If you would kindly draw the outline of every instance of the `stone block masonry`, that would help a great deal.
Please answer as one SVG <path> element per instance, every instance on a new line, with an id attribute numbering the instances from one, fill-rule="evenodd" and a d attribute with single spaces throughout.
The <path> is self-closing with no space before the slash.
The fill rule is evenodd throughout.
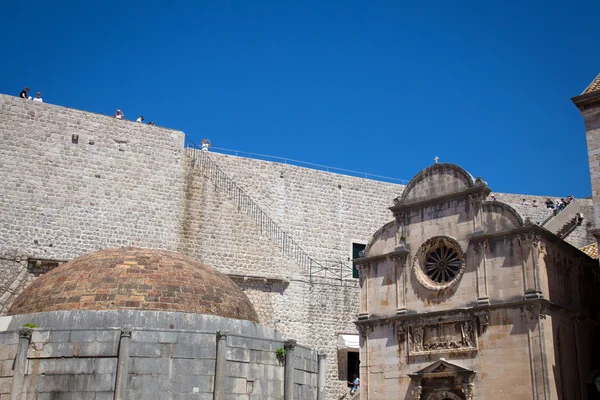
<path id="1" fill-rule="evenodd" d="M 68 260 L 93 250 L 130 245 L 170 249 L 175 249 L 180 225 L 180 207 L 183 196 L 184 164 L 182 151 L 184 136 L 181 132 L 130 122 L 57 106 L 30 102 L 0 94 L 0 237 L 0 251 L 23 249 L 31 257 Z"/>
<path id="2" fill-rule="evenodd" d="M 338 375 L 337 334 L 356 332 L 353 322 L 358 311 L 357 280 L 310 279 L 310 272 L 285 255 L 275 243 L 263 235 L 254 221 L 242 212 L 197 166 L 192 167 L 190 155 L 183 147 L 183 132 L 144 125 L 48 104 L 31 103 L 11 96 L 0 95 L 0 313 L 5 313 L 12 301 L 35 276 L 27 272 L 27 259 L 67 261 L 94 250 L 131 245 L 142 247 L 180 251 L 235 277 L 235 281 L 252 301 L 262 323 L 278 329 L 283 335 L 327 354 L 328 366 L 327 400 L 338 399 L 348 388 Z M 212 160 L 315 260 L 351 265 L 352 243 L 366 244 L 376 230 L 394 218 L 388 208 L 405 186 L 266 161 L 209 153 Z M 532 195 L 494 194 L 536 223 L 546 215 L 543 203 L 537 208 L 519 206 L 523 197 L 531 201 Z M 569 236 L 580 242 L 588 241 L 587 226 L 580 226 Z M 542 203 L 546 196 L 537 196 Z"/>
<path id="3" fill-rule="evenodd" d="M 134 399 L 146 400 L 184 398 L 212 400 L 218 390 L 226 400 L 283 400 L 285 368 L 275 351 L 285 343 L 277 332 L 251 322 L 212 316 L 188 316 L 178 313 L 113 311 L 108 313 L 84 311 L 65 311 L 0 318 L 0 325 L 10 330 L 0 332 L 0 396 L 9 396 L 15 379 L 19 379 L 22 397 L 28 399 Z M 316 400 L 317 378 L 319 373 L 317 352 L 300 346 L 294 356 L 294 384 L 297 394 L 293 400 Z M 22 328 L 18 333 L 11 329 L 27 320 L 43 325 L 48 320 L 48 328 L 29 329 L 24 345 L 21 361 L 25 367 L 21 372 L 12 367 L 19 350 Z M 125 321 L 136 325 L 145 324 L 145 328 L 94 328 L 95 325 L 103 325 L 109 321 L 116 326 Z M 223 337 L 224 368 L 219 369 L 216 363 L 219 337 Z M 72 327 L 56 328 L 51 325 L 67 325 L 77 320 L 85 328 Z M 124 360 L 128 373 L 121 376 L 119 371 L 119 360 Z M 214 331 L 215 327 L 233 332 L 224 336 Z M 175 322 L 176 328 L 159 328 L 167 322 Z M 201 327 L 207 330 L 191 330 L 190 327 Z M 177 321 L 181 321 L 186 329 L 181 329 Z M 127 346 L 122 345 L 125 337 L 128 342 Z"/>

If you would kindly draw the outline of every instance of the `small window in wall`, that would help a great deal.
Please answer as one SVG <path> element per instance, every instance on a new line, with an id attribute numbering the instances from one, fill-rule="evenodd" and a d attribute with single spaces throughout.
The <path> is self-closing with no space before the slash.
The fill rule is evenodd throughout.
<path id="1" fill-rule="evenodd" d="M 52 260 L 36 259 L 28 259 L 28 263 L 27 268 L 29 273 L 37 277 L 50 271 L 55 268 L 64 263 L 63 261 Z"/>
<path id="2" fill-rule="evenodd" d="M 355 259 L 359 257 L 360 257 L 360 252 L 366 249 L 366 244 L 356 243 L 352 243 L 352 258 Z M 359 278 L 359 274 L 358 269 L 355 263 L 353 263 L 352 271 L 353 273 L 353 278 Z"/>

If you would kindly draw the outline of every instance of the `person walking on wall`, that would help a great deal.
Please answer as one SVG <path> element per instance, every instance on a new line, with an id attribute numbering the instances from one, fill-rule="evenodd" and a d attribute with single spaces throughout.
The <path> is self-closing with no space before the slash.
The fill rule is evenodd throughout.
<path id="1" fill-rule="evenodd" d="M 201 150 L 204 152 L 208 152 L 210 147 L 211 147 L 211 143 L 210 140 L 206 139 L 202 139 L 201 146 Z"/>
<path id="2" fill-rule="evenodd" d="M 29 88 L 27 87 L 25 87 L 20 93 L 20 98 L 27 99 L 28 97 L 27 93 L 29 92 Z"/>
<path id="3" fill-rule="evenodd" d="M 35 99 L 34 97 L 33 100 L 35 102 L 43 103 L 43 99 L 41 97 L 41 92 L 37 92 Z"/>
<path id="4" fill-rule="evenodd" d="M 123 113 L 120 109 L 117 109 L 114 115 L 114 118 L 119 119 L 124 119 L 125 117 Z"/>
<path id="5" fill-rule="evenodd" d="M 143 123 L 144 119 L 144 118 L 143 116 L 139 116 L 136 121 L 136 122 L 141 123 Z"/>

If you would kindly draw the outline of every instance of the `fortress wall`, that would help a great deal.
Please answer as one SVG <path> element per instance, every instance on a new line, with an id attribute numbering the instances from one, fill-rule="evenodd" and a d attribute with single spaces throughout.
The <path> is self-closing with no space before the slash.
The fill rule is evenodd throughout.
<path id="1" fill-rule="evenodd" d="M 347 280 L 314 278 L 312 285 L 307 270 L 288 257 L 268 238 L 261 234 L 260 227 L 248 216 L 239 212 L 235 203 L 214 187 L 214 183 L 197 167 L 188 169 L 186 180 L 186 193 L 184 205 L 184 219 L 179 250 L 213 266 L 222 272 L 237 275 L 234 280 L 252 301 L 261 323 L 279 330 L 284 337 L 296 339 L 300 343 L 328 354 L 328 389 L 330 398 L 337 398 L 346 392 L 346 382 L 338 380 L 337 349 L 338 333 L 355 333 L 356 329 L 353 323 L 358 312 L 358 281 L 353 279 Z M 323 225 L 323 232 L 332 228 Z"/>
<path id="2" fill-rule="evenodd" d="M 402 194 L 405 186 L 273 162 L 227 155 L 212 152 L 209 157 L 248 194 L 289 234 L 315 259 L 347 260 L 352 242 L 358 240 L 366 243 L 379 228 L 394 218 L 388 209 L 394 198 Z M 510 205 L 524 218 L 530 218 L 533 223 L 541 223 L 552 214 L 552 210 L 546 208 L 544 202 L 547 197 L 554 199 L 565 196 L 543 196 L 493 192 L 498 200 Z M 595 241 L 587 233 L 593 220 L 592 202 L 588 199 L 577 199 L 584 204 L 584 224 L 576 229 L 567 240 L 576 247 L 581 247 Z M 523 197 L 529 201 L 530 206 L 521 206 Z M 539 207 L 531 206 L 533 199 L 538 199 Z"/>
<path id="3" fill-rule="evenodd" d="M 171 249 L 176 248 L 180 223 L 184 162 L 181 151 L 184 136 L 181 132 L 114 119 L 109 117 L 51 105 L 35 103 L 6 95 L 0 96 L 0 250 L 24 249 L 29 256 L 66 260 L 97 249 L 130 245 Z M 78 143 L 73 143 L 71 135 L 78 135 Z"/>
<path id="4" fill-rule="evenodd" d="M 144 125 L 48 104 L 35 103 L 0 94 L 0 259 L 4 268 L 0 286 L 0 295 L 3 311 L 10 305 L 12 297 L 20 292 L 27 281 L 21 277 L 26 258 L 69 260 L 79 255 L 98 249 L 131 245 L 175 250 L 178 238 L 183 187 L 183 175 L 184 163 L 182 151 L 184 136 L 182 132 Z M 76 144 L 73 139 L 73 134 L 79 136 Z"/>
<path id="5" fill-rule="evenodd" d="M 238 212 L 237 206 L 223 193 L 215 188 L 211 180 L 205 177 L 199 168 L 189 168 L 185 181 L 185 198 L 182 215 L 183 221 L 178 250 L 210 265 L 225 273 L 274 278 L 290 279 L 291 274 L 302 275 L 304 271 L 299 271 L 296 263 L 285 256 L 282 252 L 268 237 L 261 235 L 260 229 L 249 216 Z"/>
<path id="6" fill-rule="evenodd" d="M 338 380 L 337 334 L 357 332 L 352 322 L 358 311 L 358 281 L 314 278 L 312 284 L 305 269 L 288 257 L 268 238 L 261 235 L 260 228 L 248 217 L 196 167 L 192 169 L 183 148 L 183 133 L 50 105 L 33 103 L 9 96 L 0 95 L 0 273 L 0 313 L 4 313 L 14 297 L 33 279 L 26 271 L 28 258 L 67 260 L 97 249 L 130 245 L 180 251 L 217 268 L 222 272 L 239 275 L 234 279 L 254 304 L 261 322 L 281 331 L 284 336 L 328 354 L 328 399 L 338 398 L 346 389 L 345 383 Z M 367 243 L 375 232 L 393 218 L 388 208 L 405 186 L 277 163 L 212 153 L 208 156 L 316 261 L 326 260 L 350 264 L 352 242 Z M 536 208 L 520 205 L 524 195 L 495 193 L 498 199 L 512 205 L 522 216 L 541 221 L 548 211 L 542 204 Z M 580 242 L 588 240 L 586 226 L 589 208 L 585 206 L 586 220 L 571 236 Z M 72 134 L 79 135 L 78 144 L 72 143 Z"/>
<path id="7" fill-rule="evenodd" d="M 394 218 L 388 209 L 392 204 L 393 199 L 401 194 L 404 186 L 278 163 L 214 153 L 210 153 L 210 158 L 239 186 L 262 207 L 264 211 L 292 237 L 313 259 L 320 260 L 347 261 L 352 256 L 351 251 L 352 242 L 361 242 L 366 244 L 373 234 L 382 226 Z"/>
<path id="8" fill-rule="evenodd" d="M 534 223 L 540 224 L 553 214 L 553 209 L 548 209 L 544 203 L 548 197 L 554 201 L 558 198 L 562 198 L 567 197 L 564 195 L 560 196 L 545 196 L 516 194 L 498 193 L 494 193 L 497 200 L 509 204 L 521 215 L 523 219 L 528 218 Z M 593 235 L 589 234 L 589 230 L 595 228 L 593 204 L 592 199 L 575 199 L 582 204 L 581 212 L 585 216 L 581 226 L 578 226 L 568 237 L 564 240 L 577 248 L 581 248 L 596 241 Z M 535 198 L 539 204 L 538 208 L 531 205 Z M 530 204 L 528 205 L 521 205 L 524 197 Z"/>

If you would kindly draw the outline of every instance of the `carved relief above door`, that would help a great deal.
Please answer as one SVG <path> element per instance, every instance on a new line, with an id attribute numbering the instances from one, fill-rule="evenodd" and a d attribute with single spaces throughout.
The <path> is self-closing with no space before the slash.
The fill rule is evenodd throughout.
<path id="1" fill-rule="evenodd" d="M 419 320 L 408 323 L 408 352 L 410 356 L 417 355 L 455 352 L 460 351 L 476 351 L 478 343 L 477 338 L 476 323 L 473 317 L 457 317 L 451 318 L 432 320 Z M 399 328 L 398 332 L 402 332 Z"/>
<path id="2" fill-rule="evenodd" d="M 411 393 L 414 400 L 472 400 L 474 393 L 474 382 L 475 371 L 470 370 L 448 362 L 442 359 L 413 374 L 408 374 L 412 381 L 412 388 Z"/>

